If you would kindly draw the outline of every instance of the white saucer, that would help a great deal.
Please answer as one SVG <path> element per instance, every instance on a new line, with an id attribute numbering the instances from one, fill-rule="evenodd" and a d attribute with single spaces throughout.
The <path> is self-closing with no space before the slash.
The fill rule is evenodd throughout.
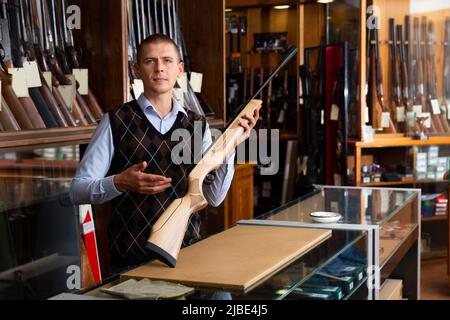
<path id="1" fill-rule="evenodd" d="M 311 212 L 310 215 L 311 219 L 316 222 L 323 223 L 334 223 L 339 221 L 342 217 L 342 215 L 337 213 L 331 212 Z"/>

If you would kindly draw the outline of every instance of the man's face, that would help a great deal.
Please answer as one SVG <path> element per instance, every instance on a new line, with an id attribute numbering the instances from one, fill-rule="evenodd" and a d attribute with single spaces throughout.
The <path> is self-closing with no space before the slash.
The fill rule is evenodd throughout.
<path id="1" fill-rule="evenodd" d="M 135 66 L 135 70 L 138 77 L 143 81 L 145 90 L 148 90 L 155 94 L 163 94 L 172 91 L 178 77 L 183 73 L 184 69 L 183 63 L 179 61 L 179 56 L 176 50 L 177 50 L 171 43 L 161 42 L 144 45 L 142 48 L 140 61 Z"/>

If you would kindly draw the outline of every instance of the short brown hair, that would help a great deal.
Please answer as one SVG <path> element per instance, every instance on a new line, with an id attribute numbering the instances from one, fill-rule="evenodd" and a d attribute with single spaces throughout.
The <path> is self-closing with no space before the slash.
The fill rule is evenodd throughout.
<path id="1" fill-rule="evenodd" d="M 137 51 L 137 63 L 139 64 L 141 60 L 142 50 L 142 48 L 146 45 L 152 44 L 155 43 L 169 43 L 173 45 L 176 50 L 178 57 L 179 61 L 182 62 L 180 51 L 176 43 L 169 37 L 163 34 L 153 34 L 142 41 L 139 45 Z"/>

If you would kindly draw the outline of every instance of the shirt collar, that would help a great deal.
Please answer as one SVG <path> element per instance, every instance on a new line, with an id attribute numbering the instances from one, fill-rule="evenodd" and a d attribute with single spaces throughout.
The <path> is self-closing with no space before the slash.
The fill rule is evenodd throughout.
<path id="1" fill-rule="evenodd" d="M 147 98 L 144 94 L 141 94 L 137 101 L 137 102 L 144 113 L 145 113 L 146 109 L 149 109 L 154 111 L 157 112 L 153 105 L 152 104 Z M 186 112 L 185 108 L 182 107 L 177 100 L 173 98 L 172 100 L 173 102 L 173 107 L 171 113 L 177 115 L 179 111 L 180 112 L 187 116 L 187 112 Z"/>

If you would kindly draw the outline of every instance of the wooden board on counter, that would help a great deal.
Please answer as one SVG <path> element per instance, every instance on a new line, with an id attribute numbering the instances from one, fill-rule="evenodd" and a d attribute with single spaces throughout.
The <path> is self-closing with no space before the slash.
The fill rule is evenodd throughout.
<path id="1" fill-rule="evenodd" d="M 325 230 L 263 226 L 236 226 L 181 250 L 178 259 L 176 268 L 171 268 L 158 261 L 154 261 L 130 271 L 122 275 L 123 279 L 133 278 L 140 279 L 145 278 L 170 281 L 196 287 L 220 289 L 236 292 L 247 292 L 309 251 L 330 237 L 331 231 Z"/>

